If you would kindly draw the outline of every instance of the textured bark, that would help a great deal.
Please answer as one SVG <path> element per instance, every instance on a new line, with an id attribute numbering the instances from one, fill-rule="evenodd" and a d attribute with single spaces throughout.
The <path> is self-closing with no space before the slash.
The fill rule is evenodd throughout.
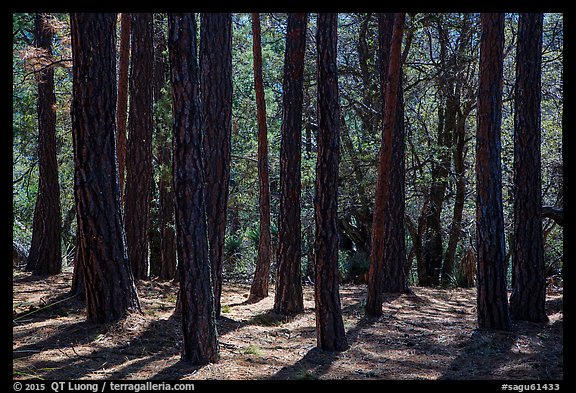
<path id="1" fill-rule="evenodd" d="M 303 99 L 303 78 L 307 17 L 307 13 L 289 13 L 286 37 L 286 48 L 284 64 L 283 103 L 280 155 L 280 207 L 278 229 L 278 240 L 279 244 L 277 266 L 276 288 L 273 311 L 283 315 L 297 314 L 304 310 L 301 277 L 301 228 L 300 205 L 301 177 L 301 131 Z"/>
<path id="2" fill-rule="evenodd" d="M 260 220 L 258 252 L 258 258 L 248 300 L 252 302 L 260 300 L 268 296 L 271 256 L 270 205 L 270 198 L 268 152 L 267 125 L 266 116 L 266 106 L 262 70 L 261 31 L 259 13 L 252 13 L 253 53 L 254 62 L 253 65 L 257 112 L 258 132 L 258 167 Z"/>
<path id="3" fill-rule="evenodd" d="M 204 145 L 204 166 L 206 173 L 206 206 L 210 259 L 212 267 L 212 276 L 215 304 L 215 312 L 217 318 L 220 314 L 220 301 L 222 289 L 222 273 L 224 254 L 224 243 L 230 172 L 232 93 L 232 25 L 231 13 L 203 13 L 201 17 L 200 38 L 200 80 L 203 109 Z"/>
<path id="4" fill-rule="evenodd" d="M 377 316 L 382 315 L 383 292 L 390 292 L 402 293 L 408 290 L 404 267 L 406 258 L 404 232 L 404 137 L 401 125 L 402 120 L 401 103 L 401 47 L 405 13 L 395 13 L 393 29 L 390 45 L 390 53 L 386 78 L 382 77 L 386 82 L 382 89 L 384 91 L 383 108 L 384 121 L 378 165 L 378 173 L 372 225 L 370 264 L 368 275 L 368 292 L 366 310 L 367 315 Z M 380 32 L 384 31 L 384 24 L 389 22 L 391 18 L 386 18 L 382 17 L 379 19 L 381 26 Z M 386 42 L 382 39 L 382 47 L 386 46 Z"/>
<path id="5" fill-rule="evenodd" d="M 60 273 L 62 268 L 61 251 L 61 232 L 60 199 L 58 176 L 58 167 L 56 149 L 56 98 L 54 88 L 54 71 L 52 67 L 47 67 L 37 72 L 38 92 L 37 108 L 38 122 L 38 155 L 39 177 L 38 191 L 33 220 L 32 240 L 28 256 L 26 270 L 31 270 L 34 274 L 45 275 L 52 275 Z M 36 14 L 35 21 L 35 34 L 36 46 L 43 51 L 49 59 L 52 55 L 52 41 L 53 33 L 48 21 L 49 14 Z"/>
<path id="6" fill-rule="evenodd" d="M 121 214 L 116 153 L 115 116 L 116 92 L 116 14 L 82 14 L 72 13 L 71 18 L 71 29 L 73 64 L 72 126 L 75 168 L 75 197 L 78 221 L 79 250 L 85 273 L 87 320 L 95 322 L 106 322 L 118 320 L 131 311 L 140 311 L 140 305 L 129 263 L 125 243 L 125 236 Z"/>
<path id="7" fill-rule="evenodd" d="M 476 209 L 477 291 L 477 315 L 479 327 L 506 330 L 510 330 L 506 280 L 506 260 L 502 198 L 501 145 L 500 137 L 501 131 L 502 89 L 503 75 L 504 13 L 483 13 L 481 17 L 480 68 L 477 119 L 476 156 Z"/>
<path id="8" fill-rule="evenodd" d="M 124 198 L 125 170 L 126 154 L 126 139 L 127 117 L 128 91 L 128 79 L 130 59 L 131 13 L 122 13 L 120 20 L 120 42 L 119 55 L 118 78 L 118 89 L 116 113 L 117 125 L 117 153 L 119 173 L 119 180 L 121 201 L 123 204 Z"/>
<path id="9" fill-rule="evenodd" d="M 125 219 L 128 254 L 135 280 L 148 277 L 148 260 L 152 167 L 153 94 L 152 84 L 153 46 L 153 18 L 151 13 L 133 13 L 131 23 L 131 56 L 129 88 L 130 92 L 130 103 L 128 123 L 128 133 L 126 164 Z"/>
<path id="10" fill-rule="evenodd" d="M 541 137 L 541 74 L 543 13 L 520 13 L 518 28 L 518 42 L 516 62 L 514 157 L 514 234 L 512 261 L 514 278 L 510 306 L 510 314 L 513 319 L 540 322 L 549 321 L 545 311 L 546 295 L 546 288 L 543 243 L 541 186 L 541 157 L 540 153 Z"/>
<path id="11" fill-rule="evenodd" d="M 183 335 L 182 359 L 195 365 L 199 365 L 217 361 L 219 357 L 212 285 L 211 267 L 209 258 L 204 187 L 204 164 L 202 152 L 202 113 L 200 95 L 199 73 L 196 50 L 196 26 L 194 14 L 168 14 L 168 42 L 172 87 L 173 115 L 173 135 L 174 157 L 173 166 L 176 215 L 176 229 L 180 291 L 179 298 L 181 309 L 181 323 Z"/>
<path id="12" fill-rule="evenodd" d="M 338 198 L 338 178 L 340 119 L 340 112 L 338 86 L 338 77 L 336 61 L 337 49 L 337 27 L 338 15 L 319 13 L 317 23 L 317 69 L 318 91 L 318 120 L 316 182 L 316 193 L 314 202 L 315 212 L 316 234 L 314 247 L 315 271 L 315 306 L 317 346 L 323 350 L 342 351 L 348 349 L 342 317 L 338 286 L 339 281 L 338 262 L 338 253 L 339 237 L 337 224 Z"/>

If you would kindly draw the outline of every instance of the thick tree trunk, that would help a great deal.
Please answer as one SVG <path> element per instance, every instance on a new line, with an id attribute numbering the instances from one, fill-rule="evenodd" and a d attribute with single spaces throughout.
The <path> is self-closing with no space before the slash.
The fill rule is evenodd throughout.
<path id="1" fill-rule="evenodd" d="M 383 109 L 384 121 L 378 167 L 378 174 L 372 225 L 370 264 L 368 275 L 368 292 L 366 308 L 366 314 L 374 316 L 382 315 L 383 292 L 390 292 L 402 293 L 408 290 L 407 281 L 404 268 L 406 255 L 405 250 L 404 223 L 404 138 L 402 125 L 402 111 L 398 108 L 402 105 L 401 92 L 401 47 L 405 13 L 395 13 L 390 48 L 389 62 L 386 78 L 382 77 L 382 81 L 387 80 L 383 86 L 384 96 L 384 105 Z M 381 26 L 381 37 L 383 37 L 384 25 L 390 22 L 391 18 L 380 17 L 379 21 Z M 382 38 L 382 47 L 386 46 L 386 41 Z"/>
<path id="2" fill-rule="evenodd" d="M 149 264 L 148 260 L 152 169 L 153 92 L 152 85 L 153 75 L 152 71 L 153 63 L 153 17 L 151 13 L 133 13 L 131 24 L 132 31 L 131 40 L 131 61 L 129 86 L 130 90 L 130 103 L 128 125 L 128 134 L 126 165 L 125 218 L 128 253 L 135 279 L 147 278 Z"/>
<path id="3" fill-rule="evenodd" d="M 194 14 L 168 14 L 168 43 L 172 85 L 174 162 L 173 166 L 176 215 L 176 227 L 179 277 L 180 287 L 179 296 L 183 334 L 182 359 L 196 365 L 215 362 L 219 359 L 211 268 L 209 257 L 206 221 L 204 163 L 202 152 L 202 113 L 200 95 L 199 73 L 196 50 L 196 26 Z"/>
<path id="4" fill-rule="evenodd" d="M 301 277 L 301 228 L 300 205 L 301 177 L 301 132 L 303 97 L 303 77 L 307 19 L 307 13 L 290 13 L 288 17 L 284 71 L 283 94 L 283 108 L 281 132 L 280 161 L 280 207 L 278 229 L 279 242 L 275 298 L 273 310 L 278 314 L 287 315 L 300 313 L 304 310 Z"/>
<path id="5" fill-rule="evenodd" d="M 121 13 L 120 36 L 119 60 L 118 75 L 118 88 L 116 117 L 117 125 L 117 151 L 119 174 L 119 181 L 121 202 L 123 205 L 124 197 L 125 171 L 126 153 L 126 139 L 127 117 L 128 93 L 128 80 L 130 57 L 131 13 Z"/>
<path id="6" fill-rule="evenodd" d="M 514 156 L 514 236 L 512 260 L 514 278 L 513 291 L 510 300 L 510 314 L 513 319 L 537 322 L 547 322 L 548 318 L 545 311 L 546 289 L 543 243 L 541 186 L 541 159 L 540 155 L 541 133 L 541 81 L 542 37 L 543 13 L 520 13 L 518 29 L 518 43 L 516 63 Z"/>
<path id="7" fill-rule="evenodd" d="M 502 197 L 501 144 L 500 140 L 503 72 L 504 14 L 485 13 L 481 15 L 480 69 L 477 120 L 476 159 L 476 178 L 477 196 L 476 200 L 477 264 L 477 315 L 479 327 L 506 330 L 510 330 L 506 278 L 506 259 Z"/>
<path id="8" fill-rule="evenodd" d="M 72 13 L 71 18 L 71 29 L 73 60 L 72 128 L 75 162 L 75 199 L 77 208 L 79 245 L 80 256 L 85 272 L 87 319 L 94 322 L 106 322 L 118 320 L 131 311 L 140 311 L 140 305 L 128 259 L 121 212 L 116 153 L 115 116 L 116 90 L 116 14 L 82 14 Z"/>
<path id="9" fill-rule="evenodd" d="M 314 250 L 315 268 L 315 304 L 317 346 L 323 350 L 342 351 L 348 348 L 342 317 L 338 286 L 339 281 L 338 264 L 338 229 L 337 225 L 338 197 L 338 178 L 340 119 L 340 112 L 338 86 L 338 77 L 336 61 L 337 49 L 337 27 L 338 15 L 319 13 L 317 24 L 317 38 L 318 124 L 316 178 L 315 214 L 316 234 Z"/>
<path id="10" fill-rule="evenodd" d="M 262 299 L 268 296 L 270 270 L 271 246 L 270 217 L 270 199 L 268 153 L 267 124 L 266 117 L 266 106 L 262 70 L 261 31 L 259 13 L 252 13 L 253 53 L 254 62 L 253 67 L 257 111 L 258 133 L 258 168 L 259 190 L 260 224 L 259 231 L 258 258 L 248 300 L 254 302 Z"/>
<path id="11" fill-rule="evenodd" d="M 56 98 L 54 88 L 54 71 L 51 66 L 37 72 L 38 92 L 37 110 L 38 120 L 38 145 L 39 179 L 38 191 L 34 214 L 31 246 L 28 255 L 26 270 L 31 270 L 34 274 L 45 275 L 52 275 L 60 273 L 62 268 L 61 249 L 61 224 L 57 157 L 56 150 Z M 48 20 L 50 14 L 36 14 L 35 21 L 35 34 L 36 46 L 44 52 L 46 57 L 50 60 L 52 53 L 52 42 L 53 32 Z"/>
<path id="12" fill-rule="evenodd" d="M 232 94 L 232 25 L 231 13 L 203 13 L 201 17 L 200 38 L 200 81 L 203 104 L 204 158 L 204 166 L 206 173 L 206 206 L 210 259 L 212 267 L 212 276 L 215 304 L 215 311 L 216 317 L 220 316 L 222 284 L 222 274 L 224 254 L 224 242 L 230 171 Z"/>

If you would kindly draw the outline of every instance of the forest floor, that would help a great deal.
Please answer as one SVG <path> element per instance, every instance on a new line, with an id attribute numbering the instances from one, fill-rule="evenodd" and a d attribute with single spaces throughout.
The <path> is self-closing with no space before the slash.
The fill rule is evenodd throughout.
<path id="1" fill-rule="evenodd" d="M 510 332 L 477 329 L 475 309 L 475 289 L 436 289 L 413 287 L 413 294 L 386 297 L 383 317 L 370 319 L 363 315 L 367 287 L 360 285 L 342 285 L 340 289 L 343 317 L 350 349 L 339 354 L 316 349 L 313 286 L 304 286 L 305 312 L 288 320 L 279 320 L 269 314 L 273 304 L 273 290 L 268 298 L 253 304 L 246 303 L 249 284 L 226 281 L 223 286 L 222 315 L 218 320 L 221 361 L 202 367 L 193 367 L 180 361 L 181 334 L 178 318 L 172 315 L 178 287 L 170 282 L 142 281 L 138 285 L 143 311 L 115 324 L 99 325 L 86 322 L 82 302 L 68 294 L 71 278 L 70 272 L 48 278 L 39 278 L 14 269 L 13 282 L 13 378 L 18 379 L 74 380 L 79 379 L 147 380 L 204 379 L 451 379 L 563 380 L 563 298 L 561 288 L 551 288 L 547 300 L 548 323 L 515 322 Z"/>

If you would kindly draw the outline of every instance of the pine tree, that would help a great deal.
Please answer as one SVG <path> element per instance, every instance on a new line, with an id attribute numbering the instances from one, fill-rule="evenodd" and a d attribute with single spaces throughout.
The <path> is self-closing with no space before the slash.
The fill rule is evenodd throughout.
<path id="1" fill-rule="evenodd" d="M 339 293 L 338 253 L 339 237 L 337 223 L 338 199 L 338 174 L 340 143 L 340 111 L 338 87 L 338 75 L 336 62 L 337 50 L 337 35 L 338 15 L 319 13 L 317 24 L 317 69 L 318 91 L 318 122 L 316 178 L 315 214 L 316 234 L 314 246 L 316 321 L 317 347 L 326 350 L 344 351 L 348 348 L 342 317 Z"/>
<path id="2" fill-rule="evenodd" d="M 204 162 L 202 152 L 202 117 L 199 76 L 196 47 L 196 26 L 194 14 L 168 14 L 168 43 L 171 74 L 173 111 L 174 181 L 177 246 L 180 291 L 179 292 L 179 303 L 183 336 L 182 359 L 196 365 L 217 361 L 219 357 L 211 269 L 209 257 L 206 221 Z"/>
<path id="3" fill-rule="evenodd" d="M 78 257 L 84 269 L 86 293 L 87 320 L 95 322 L 110 322 L 125 317 L 130 311 L 140 311 L 140 304 L 128 259 L 120 202 L 116 148 L 115 108 L 116 100 L 116 14 L 91 13 L 87 14 L 71 13 L 71 26 L 73 65 L 72 124 L 75 170 L 75 197 L 78 221 L 79 251 L 83 254 Z"/>
<path id="4" fill-rule="evenodd" d="M 484 13 L 481 17 L 480 67 L 477 118 L 476 153 L 476 207 L 477 293 L 477 316 L 479 327 L 510 330 L 510 323 L 506 282 L 506 261 L 502 196 L 502 174 L 500 158 L 501 150 L 501 121 L 503 70 L 504 14 Z"/>

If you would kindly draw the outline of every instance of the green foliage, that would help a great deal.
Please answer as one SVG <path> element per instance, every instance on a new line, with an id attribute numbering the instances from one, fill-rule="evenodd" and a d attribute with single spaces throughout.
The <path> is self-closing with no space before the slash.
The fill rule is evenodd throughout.
<path id="1" fill-rule="evenodd" d="M 339 258 L 338 263 L 341 280 L 344 282 L 360 282 L 368 272 L 369 266 L 369 255 L 363 252 L 347 251 L 341 252 L 339 254 Z"/>
<path id="2" fill-rule="evenodd" d="M 440 56 L 450 56 L 458 51 L 465 22 L 469 16 L 470 38 L 457 62 L 464 66 L 454 77 L 462 83 L 461 110 L 468 101 L 472 108 L 465 121 L 466 138 L 464 163 L 466 191 L 461 232 L 456 261 L 474 240 L 475 204 L 475 161 L 474 157 L 479 44 L 479 14 L 441 13 L 418 13 L 407 15 L 403 50 L 407 51 L 403 68 L 406 183 L 406 213 L 416 224 L 423 213 L 423 207 L 429 195 L 432 169 L 442 154 L 453 154 L 453 146 L 438 147 L 439 110 L 446 99 L 441 80 L 446 71 Z M 364 211 L 370 211 L 373 204 L 382 126 L 381 90 L 377 66 L 378 55 L 377 22 L 376 14 L 356 13 L 340 13 L 338 32 L 338 81 L 342 117 L 341 128 L 338 216 L 360 225 Z M 259 228 L 259 216 L 257 166 L 257 128 L 253 73 L 252 35 L 250 13 L 234 13 L 233 18 L 232 59 L 233 67 L 232 156 L 228 218 L 230 230 L 233 215 L 241 227 L 225 239 L 225 257 L 231 273 L 251 275 L 257 251 Z M 31 68 L 34 13 L 14 13 L 13 21 L 13 236 L 24 244 L 29 244 L 38 183 L 37 144 L 36 83 Z M 543 204 L 557 206 L 563 203 L 563 18 L 561 14 L 546 13 L 544 20 L 542 79 L 542 186 Z M 261 13 L 263 70 L 267 115 L 271 200 L 271 229 L 273 246 L 277 241 L 277 219 L 279 207 L 279 159 L 286 15 L 281 13 Z M 304 105 L 302 137 L 302 229 L 314 228 L 314 210 L 317 113 L 316 64 L 315 41 L 316 15 L 309 16 L 304 79 Z M 63 219 L 74 206 L 74 174 L 70 110 L 72 83 L 70 62 L 63 61 L 55 68 L 58 156 L 62 211 Z M 513 132 L 513 103 L 517 14 L 507 14 L 506 20 L 502 154 L 504 213 L 508 239 L 512 230 Z M 155 159 L 163 146 L 170 146 L 172 141 L 172 115 L 171 88 L 168 82 L 154 107 L 155 125 L 153 140 Z M 68 14 L 54 14 L 54 59 L 61 60 L 71 59 Z M 548 235 L 545 246 L 545 260 L 551 271 L 560 271 L 563 263 L 563 228 L 553 228 Z M 349 280 L 368 269 L 368 256 L 359 252 L 340 251 L 339 264 L 342 279 Z M 443 239 L 447 239 L 454 203 L 456 176 L 453 159 L 448 172 L 446 194 L 441 218 Z M 171 179 L 171 164 L 160 165 L 154 160 L 155 181 Z M 440 26 L 447 36 L 446 53 L 442 55 Z M 68 232 L 74 233 L 76 223 L 73 219 Z M 409 278 L 415 282 L 416 263 Z M 412 238 L 407 234 L 408 253 L 412 244 Z M 65 241 L 69 247 L 74 237 L 70 236 Z M 165 22 L 156 28 L 166 29 Z M 312 150 L 306 153 L 306 142 Z M 460 280 L 455 272 L 454 283 Z"/>
<path id="3" fill-rule="evenodd" d="M 242 242 L 240 238 L 231 236 L 225 237 L 224 252 L 224 260 L 230 260 L 234 259 L 241 254 Z"/>

